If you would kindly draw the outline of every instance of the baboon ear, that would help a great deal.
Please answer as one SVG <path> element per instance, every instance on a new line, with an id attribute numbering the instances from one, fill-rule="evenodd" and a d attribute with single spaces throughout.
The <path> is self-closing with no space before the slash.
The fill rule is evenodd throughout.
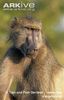
<path id="1" fill-rule="evenodd" d="M 18 22 L 19 19 L 16 17 L 15 16 L 13 20 L 16 22 Z"/>
<path id="2" fill-rule="evenodd" d="M 17 21 L 17 17 L 14 17 L 14 20 Z"/>
<path id="3" fill-rule="evenodd" d="M 18 20 L 20 20 L 16 17 L 14 17 L 11 22 L 11 26 L 9 27 L 13 28 L 18 24 Z"/>

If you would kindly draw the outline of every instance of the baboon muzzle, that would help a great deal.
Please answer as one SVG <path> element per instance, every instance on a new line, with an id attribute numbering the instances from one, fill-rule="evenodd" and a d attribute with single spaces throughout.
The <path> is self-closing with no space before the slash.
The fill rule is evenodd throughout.
<path id="1" fill-rule="evenodd" d="M 26 37 L 27 49 L 28 53 L 34 50 L 35 51 L 37 49 L 36 46 L 35 34 L 32 30 L 32 35 L 31 33 L 32 38 L 30 40 L 28 35 L 27 39 Z"/>

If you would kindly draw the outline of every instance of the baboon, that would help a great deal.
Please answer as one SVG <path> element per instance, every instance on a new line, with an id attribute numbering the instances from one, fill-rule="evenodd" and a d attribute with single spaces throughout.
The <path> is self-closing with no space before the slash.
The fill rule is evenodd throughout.
<path id="1" fill-rule="evenodd" d="M 14 96 L 17 98 L 13 100 L 63 100 L 64 90 L 64 67 L 60 65 L 56 59 L 52 50 L 50 46 L 49 45 L 44 33 L 41 32 L 42 28 L 42 24 L 41 22 L 36 20 L 32 18 L 27 17 L 29 18 L 19 19 L 18 21 L 19 25 L 21 24 L 25 32 L 26 29 L 25 35 L 26 34 L 28 34 L 27 39 L 26 37 L 27 41 L 26 43 L 28 43 L 27 47 L 26 52 L 27 57 L 30 57 L 31 58 L 31 62 L 30 64 L 24 72 L 23 75 L 23 77 L 22 82 L 20 79 L 17 85 L 17 87 L 16 91 L 20 91 L 18 92 L 24 91 L 24 93 L 28 92 L 29 90 L 29 93 L 27 94 L 19 94 Z"/>
<path id="2" fill-rule="evenodd" d="M 9 74 L 10 74 L 11 77 L 13 72 L 14 76 L 19 79 L 17 86 L 16 92 L 19 92 L 24 91 L 24 93 L 28 91 L 30 93 L 26 94 L 19 94 L 11 95 L 11 100 L 63 100 L 64 90 L 64 78 L 63 80 L 64 74 L 64 70 L 63 66 L 60 65 L 57 61 L 52 51 L 44 34 L 44 33 L 41 32 L 42 28 L 42 23 L 40 21 L 36 20 L 31 17 L 26 17 L 26 18 L 19 19 L 21 18 L 16 18 L 14 19 L 16 20 L 12 21 L 11 28 L 11 32 L 9 40 L 11 40 L 13 43 L 13 45 L 14 50 L 12 50 L 15 53 L 8 53 L 10 54 L 9 56 L 12 61 L 13 65 L 7 69 L 9 71 L 3 71 L 8 73 L 3 74 L 4 77 L 6 75 L 8 78 Z M 24 64 L 26 57 L 29 59 L 28 64 L 26 63 Z M 62 97 L 61 98 L 57 97 L 51 97 L 58 95 L 59 97 L 58 93 L 60 93 Z M 15 64 L 19 64 L 18 65 L 17 69 L 16 66 L 14 68 L 14 64 Z M 22 53 L 18 55 L 21 57 L 16 56 L 17 53 Z M 21 70 L 18 69 L 19 65 L 20 63 L 20 68 Z M 14 51 L 16 49 L 17 50 L 19 50 L 19 52 L 18 51 L 16 52 Z M 8 80 L 6 80 L 6 82 L 11 82 Z M 12 70 L 8 69 L 11 68 L 12 68 Z M 6 56 L 8 54 L 7 52 Z M 9 63 L 10 64 L 8 61 L 7 64 Z M 22 62 L 23 64 L 23 65 L 21 64 Z M 2 76 L 1 79 L 3 79 Z M 8 79 L 7 78 L 3 78 L 6 79 Z M 19 59 L 22 58 L 21 60 Z M 18 72 L 16 71 L 19 70 Z M 58 92 L 57 94 L 55 93 Z M 4 83 L 3 81 L 2 83 Z"/>

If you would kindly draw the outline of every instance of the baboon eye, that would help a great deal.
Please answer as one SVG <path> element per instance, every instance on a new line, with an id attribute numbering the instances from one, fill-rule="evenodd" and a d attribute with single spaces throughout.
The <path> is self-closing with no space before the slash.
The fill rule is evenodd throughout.
<path id="1" fill-rule="evenodd" d="M 38 33 L 39 29 L 32 28 L 30 29 L 36 32 L 37 31 Z"/>
<path id="2" fill-rule="evenodd" d="M 23 27 L 26 28 L 24 29 L 31 30 L 31 28 L 27 27 Z"/>
<path id="3" fill-rule="evenodd" d="M 35 29 L 36 32 L 39 32 L 39 29 Z"/>

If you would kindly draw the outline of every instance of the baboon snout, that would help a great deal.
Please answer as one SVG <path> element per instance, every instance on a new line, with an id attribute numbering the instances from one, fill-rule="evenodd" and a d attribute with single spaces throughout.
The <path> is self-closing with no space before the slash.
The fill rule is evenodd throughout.
<path id="1" fill-rule="evenodd" d="M 31 51 L 36 49 L 36 45 L 33 40 L 31 37 L 31 40 L 28 36 L 26 43 L 27 41 L 27 50 Z"/>

